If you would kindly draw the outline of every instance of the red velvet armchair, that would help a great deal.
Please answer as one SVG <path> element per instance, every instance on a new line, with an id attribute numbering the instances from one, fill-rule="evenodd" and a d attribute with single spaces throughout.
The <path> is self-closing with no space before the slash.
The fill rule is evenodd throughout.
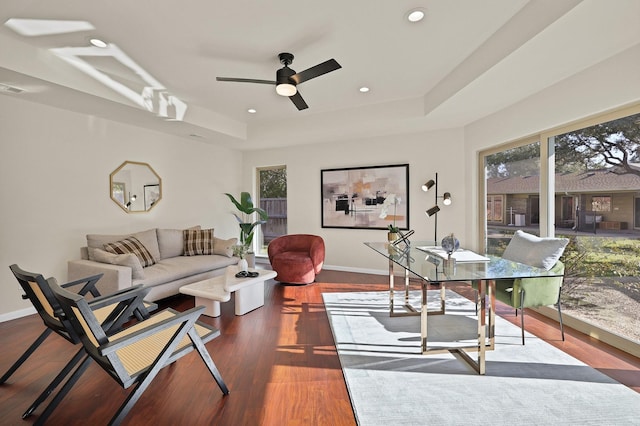
<path id="1" fill-rule="evenodd" d="M 308 284 L 314 282 L 316 275 L 321 271 L 325 256 L 325 247 L 323 239 L 319 236 L 307 234 L 293 234 L 278 237 L 269 243 L 268 248 L 268 256 L 273 270 L 277 273 L 276 280 L 282 283 L 293 284 Z"/>

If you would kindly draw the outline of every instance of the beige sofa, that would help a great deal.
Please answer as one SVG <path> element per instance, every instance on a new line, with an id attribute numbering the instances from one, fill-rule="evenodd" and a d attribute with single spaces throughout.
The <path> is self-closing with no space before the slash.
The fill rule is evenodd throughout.
<path id="1" fill-rule="evenodd" d="M 224 240 L 213 237 L 213 230 L 201 230 L 197 227 L 189 229 L 208 235 L 206 231 L 210 231 L 210 239 L 205 238 L 214 254 L 200 254 L 195 256 L 192 249 L 190 255 L 185 255 L 185 241 L 183 229 L 152 229 L 131 234 L 117 235 L 107 235 L 91 234 L 87 235 L 87 246 L 81 249 L 81 259 L 68 261 L 68 277 L 70 281 L 100 273 L 105 274 L 96 285 L 103 295 L 140 284 L 151 288 L 146 299 L 152 301 L 178 294 L 181 286 L 224 274 L 227 266 L 237 264 L 239 259 L 233 256 L 232 246 L 237 243 L 237 239 Z M 139 242 L 153 259 L 150 266 L 143 267 L 146 259 L 140 257 L 139 253 L 111 253 L 114 243 L 117 247 L 123 240 Z"/>

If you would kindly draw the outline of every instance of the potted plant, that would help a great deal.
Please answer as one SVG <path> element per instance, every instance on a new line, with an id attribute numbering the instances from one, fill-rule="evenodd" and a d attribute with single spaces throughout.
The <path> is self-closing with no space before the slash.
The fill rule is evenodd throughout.
<path id="1" fill-rule="evenodd" d="M 396 224 L 396 215 L 397 205 L 400 203 L 401 199 L 394 194 L 390 194 L 383 202 L 381 211 L 380 218 L 383 219 L 387 217 L 389 208 L 393 205 L 394 212 L 393 213 L 393 223 L 388 225 L 388 241 L 394 241 L 398 238 L 399 228 Z"/>
<path id="2" fill-rule="evenodd" d="M 240 201 L 236 200 L 234 196 L 228 193 L 224 193 L 239 210 L 240 214 L 233 213 L 239 223 L 240 229 L 240 244 L 243 248 L 241 252 L 243 256 L 240 257 L 243 259 L 245 254 L 249 254 L 253 253 L 251 244 L 253 239 L 255 226 L 266 223 L 268 216 L 266 211 L 258 207 L 254 207 L 251 195 L 247 192 L 241 192 Z M 251 222 L 254 213 L 258 213 L 259 220 Z M 237 254 L 241 254 L 239 250 Z"/>
<path id="3" fill-rule="evenodd" d="M 233 246 L 233 252 L 234 256 L 240 257 L 240 262 L 239 260 L 238 264 L 240 271 L 244 271 L 244 272 L 248 271 L 248 266 L 249 268 L 248 262 L 246 258 L 248 253 L 248 250 L 246 246 L 241 244 L 240 244 Z"/>

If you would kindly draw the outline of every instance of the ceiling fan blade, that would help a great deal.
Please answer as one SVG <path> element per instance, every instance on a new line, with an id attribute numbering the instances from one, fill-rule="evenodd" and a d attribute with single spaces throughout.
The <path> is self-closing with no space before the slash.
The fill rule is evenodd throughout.
<path id="1" fill-rule="evenodd" d="M 266 84 L 275 85 L 277 81 L 266 80 L 254 79 L 238 78 L 216 77 L 216 81 L 231 82 L 256 83 L 262 84 Z"/>
<path id="2" fill-rule="evenodd" d="M 322 63 L 300 72 L 289 77 L 298 84 L 302 83 L 313 78 L 315 78 L 327 73 L 334 71 L 341 68 L 341 66 L 335 59 L 331 59 Z"/>
<path id="3" fill-rule="evenodd" d="M 296 106 L 298 110 L 303 110 L 308 108 L 307 104 L 301 96 L 299 91 L 297 91 L 295 95 L 289 97 L 294 104 Z"/>

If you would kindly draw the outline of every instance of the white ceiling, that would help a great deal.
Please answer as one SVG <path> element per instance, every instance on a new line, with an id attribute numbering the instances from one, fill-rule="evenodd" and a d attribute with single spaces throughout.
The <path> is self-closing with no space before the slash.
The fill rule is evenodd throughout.
<path id="1" fill-rule="evenodd" d="M 0 83 L 25 90 L 18 94 L 0 90 L 0 94 L 49 104 L 207 142 L 224 144 L 244 150 L 341 140 L 463 126 L 506 107 L 639 43 L 640 39 L 640 0 L 430 0 L 352 0 L 294 1 L 289 0 L 214 2 L 210 1 L 120 0 L 102 2 L 81 0 L 2 0 L 0 35 Z M 288 99 L 278 96 L 271 85 L 217 82 L 215 76 L 274 80 L 280 51 L 296 55 L 291 68 L 300 71 L 334 57 L 343 68 L 299 85 L 299 89 L 310 108 L 299 112 Z M 161 87 L 188 106 L 183 121 L 166 121 L 136 103 L 145 86 Z M 45 25 L 42 35 L 22 35 L 7 25 L 7 20 L 51 20 L 62 26 L 62 32 L 52 33 L 51 25 Z M 75 51 L 85 60 L 85 71 L 62 59 L 61 51 Z M 427 16 L 421 23 L 409 23 L 404 17 L 412 7 L 424 7 Z M 116 46 L 109 49 L 87 48 L 89 38 L 96 36 Z M 118 50 L 133 62 L 89 56 Z M 365 85 L 372 89 L 367 94 L 359 93 L 358 87 Z M 72 29 L 81 21 L 87 29 Z M 248 114 L 247 108 L 256 108 L 257 114 Z"/>

